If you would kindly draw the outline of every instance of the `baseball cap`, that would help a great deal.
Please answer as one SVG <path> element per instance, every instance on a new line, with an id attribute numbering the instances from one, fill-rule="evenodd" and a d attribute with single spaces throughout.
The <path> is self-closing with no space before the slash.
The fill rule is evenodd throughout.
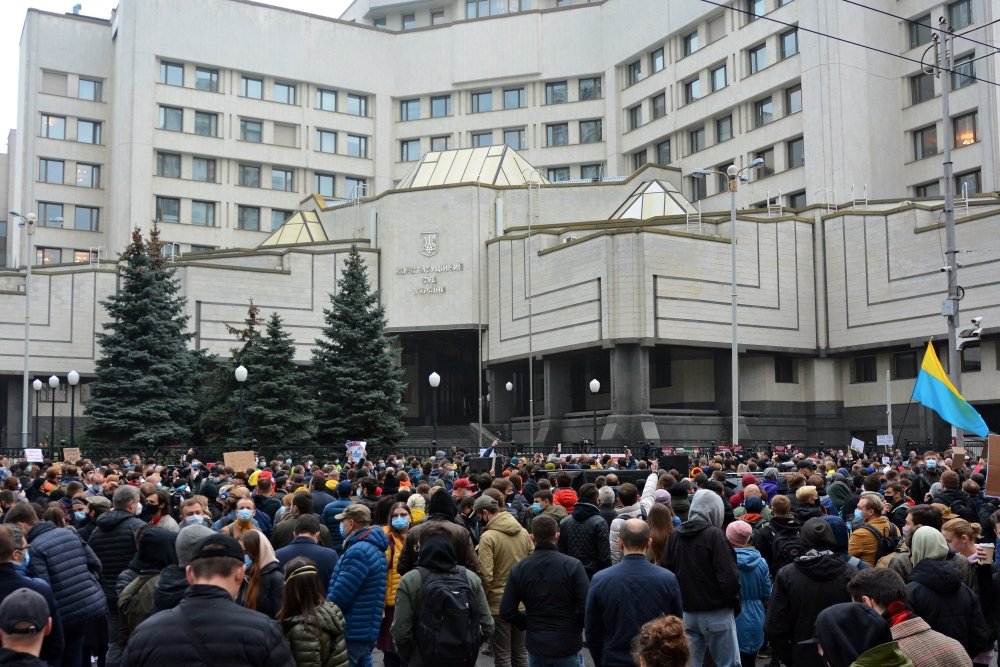
<path id="1" fill-rule="evenodd" d="M 0 630 L 7 634 L 36 634 L 44 630 L 50 617 L 48 604 L 44 597 L 37 592 L 27 588 L 20 588 L 8 595 L 0 605 Z"/>
<path id="2" fill-rule="evenodd" d="M 461 478 L 456 480 L 453 485 L 453 489 L 457 489 L 470 488 L 472 483 L 466 478 Z"/>
<path id="3" fill-rule="evenodd" d="M 228 536 L 220 534 L 214 534 L 206 537 L 201 540 L 195 545 L 194 552 L 189 562 L 204 558 L 231 558 L 243 562 L 244 558 L 244 551 L 238 540 Z"/>
<path id="4" fill-rule="evenodd" d="M 367 506 L 360 504 L 352 504 L 345 508 L 342 513 L 336 515 L 334 520 L 341 521 L 344 519 L 348 519 L 365 523 L 371 523 L 371 511 Z"/>
<path id="5" fill-rule="evenodd" d="M 91 496 L 86 498 L 85 499 L 86 503 L 92 507 L 99 508 L 106 511 L 111 509 L 111 500 L 104 496 Z"/>
<path id="6" fill-rule="evenodd" d="M 483 510 L 497 511 L 499 510 L 499 506 L 496 500 L 489 496 L 484 495 L 474 501 L 473 512 L 479 512 Z"/>

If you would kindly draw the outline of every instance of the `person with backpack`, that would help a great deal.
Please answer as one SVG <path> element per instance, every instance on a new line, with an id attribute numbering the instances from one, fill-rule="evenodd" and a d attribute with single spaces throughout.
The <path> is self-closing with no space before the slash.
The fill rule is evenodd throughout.
<path id="1" fill-rule="evenodd" d="M 769 523 L 760 530 L 756 538 L 756 545 L 761 554 L 768 563 L 772 579 L 777 573 L 782 567 L 791 563 L 804 553 L 799 541 L 799 537 L 802 526 L 791 514 L 791 501 L 786 495 L 779 495 L 774 498 L 771 507 L 773 515 Z"/>
<path id="2" fill-rule="evenodd" d="M 901 535 L 899 529 L 883 515 L 884 503 L 881 496 L 873 493 L 866 493 L 860 499 L 854 513 L 854 518 L 858 526 L 851 534 L 848 544 L 848 553 L 874 567 L 879 559 L 895 552 L 899 544 Z"/>
<path id="3" fill-rule="evenodd" d="M 942 504 L 950 508 L 952 515 L 964 519 L 971 524 L 978 521 L 978 513 L 975 504 L 970 495 L 961 489 L 961 483 L 959 475 L 950 469 L 942 473 L 940 480 L 942 491 L 933 497 L 931 502 Z"/>
<path id="4" fill-rule="evenodd" d="M 444 665 L 448 667 L 474 667 L 481 644 L 492 636 L 494 623 L 482 584 L 475 573 L 457 564 L 452 540 L 445 532 L 430 533 L 422 540 L 415 567 L 400 578 L 396 599 L 396 611 L 390 629 L 400 660 L 409 667 Z"/>

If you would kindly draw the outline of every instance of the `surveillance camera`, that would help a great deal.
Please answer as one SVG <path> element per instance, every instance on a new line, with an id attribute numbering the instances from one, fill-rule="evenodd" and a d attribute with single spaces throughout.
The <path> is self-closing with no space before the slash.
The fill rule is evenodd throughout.
<path id="1" fill-rule="evenodd" d="M 983 318 L 981 316 L 979 317 L 972 317 L 971 322 L 975 327 L 979 328 L 981 326 Z"/>
<path id="2" fill-rule="evenodd" d="M 939 269 L 941 273 L 942 272 L 950 272 L 952 269 L 952 267 L 948 266 L 943 266 Z"/>

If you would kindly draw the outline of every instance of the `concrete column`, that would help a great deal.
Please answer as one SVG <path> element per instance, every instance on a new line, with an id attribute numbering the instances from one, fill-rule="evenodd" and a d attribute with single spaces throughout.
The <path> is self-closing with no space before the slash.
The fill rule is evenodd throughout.
<path id="1" fill-rule="evenodd" d="M 570 361 L 566 359 L 546 358 L 543 362 L 545 419 L 562 419 L 566 413 L 572 411 L 572 403 L 570 389 Z"/>
<path id="2" fill-rule="evenodd" d="M 615 345 L 611 352 L 610 366 L 611 370 L 611 414 L 648 414 L 650 406 L 649 377 L 649 348 L 633 344 Z"/>
<path id="3" fill-rule="evenodd" d="M 506 434 L 506 423 L 509 417 L 513 416 L 514 403 L 513 398 L 515 391 L 507 392 L 506 383 L 513 380 L 511 371 L 502 369 L 491 368 L 486 370 L 486 376 L 489 387 L 490 397 L 490 407 L 489 422 L 499 425 L 503 424 Z"/>

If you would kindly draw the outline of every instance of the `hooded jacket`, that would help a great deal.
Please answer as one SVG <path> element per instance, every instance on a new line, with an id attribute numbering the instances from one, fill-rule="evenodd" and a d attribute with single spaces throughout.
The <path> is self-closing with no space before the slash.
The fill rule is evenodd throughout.
<path id="1" fill-rule="evenodd" d="M 827 664 L 831 667 L 912 667 L 912 662 L 901 652 L 892 638 L 888 624 L 877 612 L 862 604 L 853 602 L 833 605 L 821 613 L 816 620 L 815 636 L 823 648 L 823 659 L 809 664 Z"/>
<path id="2" fill-rule="evenodd" d="M 749 547 L 735 549 L 739 578 L 741 611 L 735 620 L 740 653 L 756 653 L 764 643 L 765 602 L 771 597 L 772 587 L 768 565 L 756 549 Z"/>
<path id="3" fill-rule="evenodd" d="M 768 563 L 773 578 L 781 568 L 789 563 L 780 561 L 779 557 L 774 552 L 774 541 L 780 535 L 794 540 L 798 540 L 802 525 L 799 521 L 790 515 L 784 516 L 773 516 L 769 523 L 761 528 L 756 540 L 756 545 L 761 554 Z"/>
<path id="4" fill-rule="evenodd" d="M 349 663 L 344 631 L 346 623 L 340 610 L 329 601 L 325 601 L 322 605 L 316 608 L 314 618 L 307 618 L 301 615 L 288 617 L 281 621 L 281 628 L 289 644 L 297 667 L 348 667 Z"/>
<path id="5" fill-rule="evenodd" d="M 468 529 L 455 521 L 458 509 L 450 494 L 442 490 L 431 494 L 427 507 L 427 518 L 420 523 L 411 526 L 398 559 L 397 570 L 401 576 L 415 567 L 417 556 L 417 547 L 424 538 L 436 533 L 443 533 L 451 536 L 457 562 L 473 572 L 479 573 L 479 561 Z"/>
<path id="6" fill-rule="evenodd" d="M 558 550 L 582 562 L 589 580 L 598 571 L 611 565 L 611 557 L 609 545 L 609 526 L 602 516 L 598 506 L 578 500 L 571 515 L 563 519 L 559 526 Z"/>
<path id="7" fill-rule="evenodd" d="M 155 591 L 163 569 L 177 563 L 175 544 L 176 533 L 160 528 L 150 528 L 144 531 L 140 539 L 136 556 L 139 575 L 120 592 L 118 599 L 118 609 L 121 618 L 119 642 L 123 647 L 131 634 L 139 624 L 151 615 L 154 604 Z"/>
<path id="8" fill-rule="evenodd" d="M 956 566 L 947 560 L 935 560 L 923 559 L 914 566 L 911 579 L 907 586 L 907 602 L 916 614 L 924 619 L 932 629 L 959 641 L 972 658 L 992 645 L 980 605 L 974 593 L 962 583 L 961 576 Z"/>
<path id="9" fill-rule="evenodd" d="M 146 524 L 133 514 L 123 510 L 111 510 L 98 517 L 95 529 L 89 539 L 89 544 L 102 564 L 100 579 L 101 585 L 110 605 L 116 604 L 117 597 L 115 588 L 118 577 L 128 566 L 137 551 L 135 533 Z"/>
<path id="10" fill-rule="evenodd" d="M 578 496 L 575 490 L 569 487 L 559 487 L 553 494 L 553 504 L 563 506 L 568 514 L 571 514 L 578 500 Z"/>
<path id="11" fill-rule="evenodd" d="M 527 533 L 510 512 L 501 511 L 488 521 L 483 530 L 478 548 L 479 556 L 480 575 L 492 615 L 498 615 L 501 600 L 508 576 L 514 565 L 533 551 L 533 545 Z"/>
<path id="12" fill-rule="evenodd" d="M 739 614 L 740 598 L 740 586 L 735 554 L 722 529 L 724 510 L 722 498 L 713 491 L 699 490 L 693 497 L 688 521 L 671 533 L 664 548 L 661 564 L 675 574 L 680 585 L 684 611 L 707 611 L 730 609 Z"/>
<path id="13" fill-rule="evenodd" d="M 790 564 L 781 568 L 776 577 L 765 621 L 765 633 L 775 646 L 775 650 L 783 662 L 799 666 L 818 665 L 822 663 L 814 645 L 799 643 L 812 637 L 816 619 L 823 610 L 837 603 L 850 602 L 847 585 L 857 570 L 849 566 L 830 552 L 810 550 Z"/>
<path id="14" fill-rule="evenodd" d="M 850 487 L 845 483 L 841 481 L 835 481 L 827 488 L 827 495 L 833 503 L 839 516 L 843 517 L 843 509 L 847 501 L 853 493 Z"/>
<path id="15" fill-rule="evenodd" d="M 346 619 L 345 640 L 350 641 L 375 641 L 378 637 L 384 606 L 384 600 L 387 577 L 387 565 L 385 555 L 389 540 L 379 526 L 370 526 L 352 532 L 344 539 L 344 554 L 338 560 L 330 579 L 327 598 L 340 608 Z"/>

